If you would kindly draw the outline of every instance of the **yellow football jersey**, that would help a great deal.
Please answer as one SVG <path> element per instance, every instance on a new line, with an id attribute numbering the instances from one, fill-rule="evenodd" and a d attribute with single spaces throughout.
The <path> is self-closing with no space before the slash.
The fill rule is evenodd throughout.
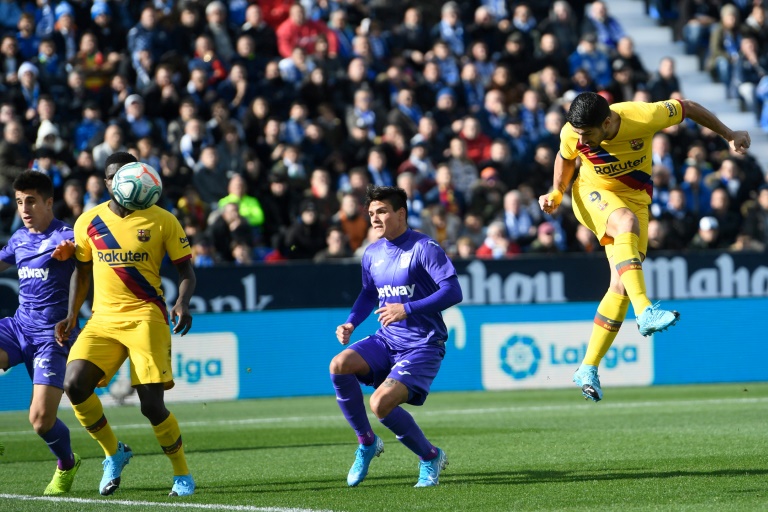
<path id="1" fill-rule="evenodd" d="M 123 219 L 111 211 L 107 201 L 83 213 L 77 220 L 74 228 L 77 260 L 85 262 L 93 261 L 94 294 L 93 315 L 102 319 L 131 320 L 150 320 L 168 322 L 168 314 L 162 291 L 159 270 L 166 252 L 174 264 L 191 258 L 190 243 L 181 225 L 173 214 L 157 206 L 144 210 L 135 211 Z"/>
<path id="2" fill-rule="evenodd" d="M 642 204 L 650 204 L 652 196 L 652 152 L 651 141 L 656 132 L 682 122 L 685 117 L 684 107 L 679 101 L 671 99 L 654 103 L 632 102 L 618 103 L 610 106 L 611 110 L 619 114 L 621 123 L 618 133 L 612 140 L 605 140 L 595 149 L 579 143 L 579 136 L 574 132 L 570 123 L 566 123 L 561 132 L 560 154 L 564 159 L 572 160 L 581 155 L 581 165 L 578 178 L 583 186 L 612 191 L 622 196 Z"/>

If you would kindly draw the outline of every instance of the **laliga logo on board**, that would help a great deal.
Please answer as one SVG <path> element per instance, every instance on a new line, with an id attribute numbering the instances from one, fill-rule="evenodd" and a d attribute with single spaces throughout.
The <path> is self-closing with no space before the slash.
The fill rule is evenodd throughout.
<path id="1" fill-rule="evenodd" d="M 529 337 L 514 335 L 501 348 L 499 353 L 501 364 L 501 369 L 513 378 L 518 380 L 526 378 L 535 374 L 538 368 L 539 362 L 541 358 L 541 352 L 533 339 Z"/>
<path id="2" fill-rule="evenodd" d="M 529 389 L 560 388 L 572 386 L 572 375 L 584 358 L 593 325 L 592 321 L 534 322 L 513 322 L 485 323 L 481 325 L 481 351 L 482 381 L 484 389 Z M 643 338 L 629 320 L 619 332 L 614 342 L 603 359 L 600 369 L 601 378 L 613 386 L 630 385 L 647 385 L 653 383 L 653 339 Z"/>

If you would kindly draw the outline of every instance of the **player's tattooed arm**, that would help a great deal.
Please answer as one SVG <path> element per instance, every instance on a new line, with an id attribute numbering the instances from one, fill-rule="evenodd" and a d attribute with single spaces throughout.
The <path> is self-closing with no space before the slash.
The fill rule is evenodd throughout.
<path id="1" fill-rule="evenodd" d="M 394 379 L 390 378 L 387 378 L 381 385 L 382 387 L 389 388 L 395 387 L 398 383 L 398 381 Z"/>

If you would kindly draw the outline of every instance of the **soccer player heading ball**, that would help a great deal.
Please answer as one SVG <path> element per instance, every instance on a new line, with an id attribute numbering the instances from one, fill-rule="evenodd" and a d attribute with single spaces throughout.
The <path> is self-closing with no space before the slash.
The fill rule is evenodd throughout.
<path id="1" fill-rule="evenodd" d="M 55 326 L 57 339 L 64 341 L 77 323 L 78 313 L 87 295 L 92 275 L 94 283 L 93 315 L 84 328 L 69 356 L 64 387 L 79 421 L 101 446 L 106 456 L 103 475 L 99 488 L 101 495 L 110 495 L 119 487 L 123 470 L 133 455 L 129 446 L 119 442 L 106 419 L 100 400 L 94 392 L 96 387 L 107 385 L 126 359 L 130 357 L 131 381 L 141 403 L 141 412 L 150 422 L 160 446 L 171 462 L 174 474 L 171 496 L 190 495 L 196 486 L 186 463 L 179 426 L 175 416 L 165 408 L 164 391 L 173 387 L 171 359 L 171 330 L 159 273 L 161 261 L 167 253 L 180 275 L 178 299 L 169 315 L 175 324 L 172 332 L 184 335 L 190 330 L 192 319 L 188 306 L 196 282 L 191 260 L 190 245 L 178 220 L 169 212 L 156 206 L 134 212 L 116 203 L 111 182 L 117 171 L 125 164 L 137 161 L 130 153 L 118 152 L 108 156 L 104 179 L 112 199 L 89 210 L 79 217 L 74 227 L 76 265 L 70 291 L 68 316 Z"/>
<path id="2" fill-rule="evenodd" d="M 347 345 L 355 328 L 366 319 L 374 308 L 381 326 L 374 334 L 361 339 L 334 357 L 329 367 L 338 403 L 346 419 L 357 435 L 359 443 L 354 463 L 348 474 L 348 486 L 356 486 L 365 479 L 372 459 L 383 452 L 383 441 L 374 434 L 368 419 L 360 383 L 376 388 L 370 400 L 371 409 L 381 423 L 392 431 L 403 444 L 420 458 L 420 470 L 416 487 L 437 486 L 440 472 L 448 463 L 444 452 L 430 443 L 409 413 L 399 405 L 405 403 L 418 406 L 424 403 L 444 357 L 447 331 L 440 312 L 462 301 L 462 293 L 454 267 L 437 242 L 408 228 L 407 195 L 402 189 L 394 187 L 370 187 L 367 193 L 367 207 L 373 231 L 381 238 L 366 249 L 362 259 L 362 289 L 345 323 L 337 326 L 336 335 L 340 343 Z"/>
<path id="3" fill-rule="evenodd" d="M 538 198 L 540 206 L 545 213 L 555 213 L 574 175 L 577 157 L 581 157 L 581 167 L 572 189 L 572 201 L 574 212 L 580 223 L 591 230 L 605 248 L 610 265 L 611 277 L 608 291 L 599 304 L 585 358 L 573 378 L 587 400 L 600 401 L 603 395 L 596 369 L 616 337 L 631 302 L 639 330 L 644 337 L 666 329 L 678 321 L 680 313 L 661 309 L 648 298 L 642 268 L 648 245 L 648 226 L 652 189 L 651 173 L 652 165 L 651 139 L 657 131 L 682 122 L 686 117 L 712 130 L 728 141 L 732 150 L 744 154 L 750 146 L 750 137 L 746 131 L 734 131 L 727 127 L 710 111 L 693 101 L 671 99 L 654 103 L 628 102 L 611 105 L 600 95 L 586 91 L 575 98 L 566 116 L 567 122 L 561 132 L 560 150 L 556 157 L 554 169 L 553 191 Z"/>

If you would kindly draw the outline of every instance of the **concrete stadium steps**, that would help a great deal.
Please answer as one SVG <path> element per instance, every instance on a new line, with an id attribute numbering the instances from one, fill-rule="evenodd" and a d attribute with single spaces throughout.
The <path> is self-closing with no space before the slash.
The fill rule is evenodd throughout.
<path id="1" fill-rule="evenodd" d="M 667 27 L 661 27 L 645 13 L 645 3 L 641 0 L 614 0 L 607 2 L 609 13 L 618 19 L 627 33 L 634 40 L 636 52 L 649 72 L 655 72 L 661 59 L 668 56 L 674 58 L 677 74 L 681 82 L 683 96 L 700 103 L 717 115 L 723 123 L 733 129 L 740 129 L 749 131 L 752 141 L 750 152 L 759 161 L 764 172 L 768 169 L 768 139 L 758 125 L 752 112 L 741 112 L 738 101 L 726 99 L 724 86 L 713 81 L 708 73 L 699 70 L 697 57 L 685 54 L 683 45 L 673 41 L 672 30 Z"/>

